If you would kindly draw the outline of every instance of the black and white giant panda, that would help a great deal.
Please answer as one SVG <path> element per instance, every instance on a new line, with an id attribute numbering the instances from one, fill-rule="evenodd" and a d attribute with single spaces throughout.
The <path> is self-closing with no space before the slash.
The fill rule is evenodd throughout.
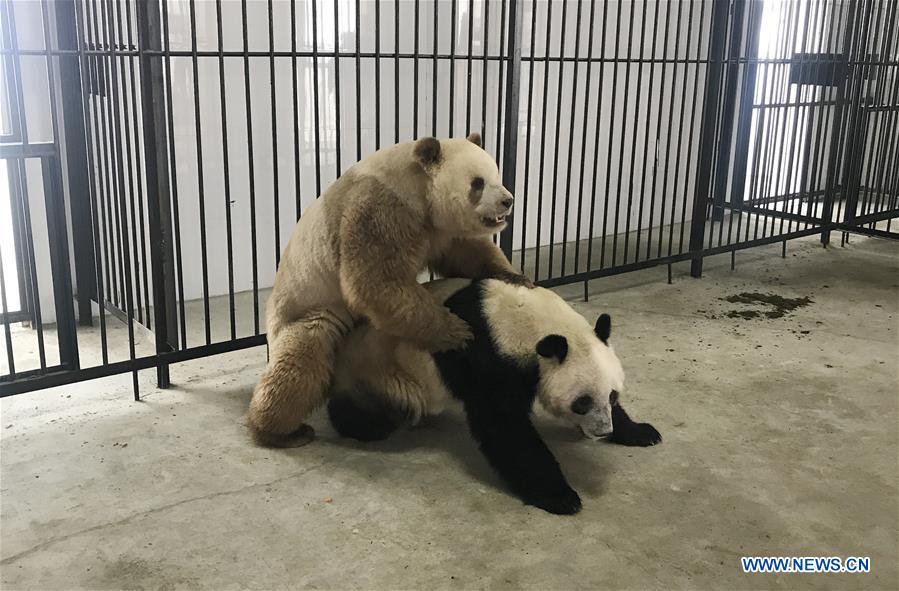
<path id="1" fill-rule="evenodd" d="M 593 327 L 554 292 L 546 289 L 517 286 L 495 280 L 440 279 L 425 285 L 432 296 L 471 325 L 475 339 L 464 349 L 430 354 L 366 325 L 355 328 L 339 352 L 328 411 L 332 423 L 340 435 L 366 441 L 386 438 L 399 424 L 415 424 L 424 416 L 440 414 L 454 399 L 462 401 L 471 433 L 491 465 L 524 502 L 560 515 L 579 512 L 582 500 L 567 482 L 557 462 L 531 422 L 531 411 L 536 398 L 548 412 L 573 422 L 588 438 L 597 439 L 608 436 L 611 441 L 625 445 L 648 446 L 661 442 L 661 436 L 650 424 L 633 422 L 618 402 L 625 381 L 622 366 L 609 341 L 612 320 L 604 313 Z"/>

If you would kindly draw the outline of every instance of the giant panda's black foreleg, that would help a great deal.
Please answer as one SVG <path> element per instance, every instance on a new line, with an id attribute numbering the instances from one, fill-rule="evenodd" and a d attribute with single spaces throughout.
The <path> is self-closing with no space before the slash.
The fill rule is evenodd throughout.
<path id="1" fill-rule="evenodd" d="M 568 484 L 558 463 L 532 424 L 527 410 L 498 408 L 487 398 L 473 397 L 465 402 L 465 409 L 472 436 L 479 442 L 481 451 L 516 495 L 526 503 L 555 514 L 574 514 L 581 510 L 581 501 L 577 493 Z"/>
<path id="2" fill-rule="evenodd" d="M 364 442 L 384 440 L 396 429 L 397 425 L 388 408 L 384 405 L 374 402 L 366 406 L 360 404 L 350 396 L 338 393 L 332 396 L 329 400 L 327 408 L 330 421 L 339 434 L 344 437 L 351 438 Z"/>
<path id="3" fill-rule="evenodd" d="M 612 407 L 612 416 L 613 432 L 609 438 L 611 442 L 629 446 L 650 446 L 655 445 L 661 442 L 662 438 L 660 434 L 653 426 L 648 423 L 638 423 L 634 422 L 616 400 Z"/>

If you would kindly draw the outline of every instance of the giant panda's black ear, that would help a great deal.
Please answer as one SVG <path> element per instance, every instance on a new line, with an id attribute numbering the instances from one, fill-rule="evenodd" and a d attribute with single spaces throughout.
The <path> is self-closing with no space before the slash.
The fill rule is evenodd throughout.
<path id="1" fill-rule="evenodd" d="M 568 347 L 567 339 L 564 336 L 552 334 L 547 336 L 540 340 L 537 346 L 537 353 L 544 358 L 556 358 L 560 364 L 567 357 Z"/>
<path id="2" fill-rule="evenodd" d="M 426 137 L 416 141 L 414 148 L 414 154 L 416 158 L 424 167 L 428 167 L 438 163 L 441 159 L 441 146 L 438 139 L 431 137 Z"/>
<path id="3" fill-rule="evenodd" d="M 482 140 L 480 133 L 476 132 L 473 132 L 468 135 L 467 140 L 472 143 L 473 143 L 479 147 L 483 147 Z"/>
<path id="4" fill-rule="evenodd" d="M 600 340 L 607 345 L 610 337 L 611 327 L 611 317 L 607 314 L 601 314 L 597 320 L 595 327 L 595 333 Z"/>

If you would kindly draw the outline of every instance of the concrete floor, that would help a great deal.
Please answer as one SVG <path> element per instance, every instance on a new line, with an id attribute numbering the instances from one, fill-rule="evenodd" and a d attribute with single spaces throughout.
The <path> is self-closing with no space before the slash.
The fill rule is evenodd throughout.
<path id="1" fill-rule="evenodd" d="M 613 337 L 629 376 L 624 402 L 635 418 L 652 422 L 665 437 L 661 446 L 639 450 L 589 442 L 542 416 L 538 424 L 585 503 L 578 517 L 556 517 L 524 505 L 507 494 L 470 441 L 458 411 L 374 446 L 339 441 L 320 415 L 314 422 L 320 437 L 307 448 L 274 452 L 250 446 L 241 423 L 250 393 L 265 361 L 263 348 L 175 365 L 171 391 L 153 390 L 151 372 L 142 372 L 143 402 L 132 402 L 128 375 L 4 399 L 0 405 L 0 579 L 3 589 L 108 588 L 508 588 L 757 589 L 836 588 L 897 589 L 899 520 L 899 244 L 853 237 L 851 245 L 822 250 L 813 239 L 791 243 L 784 261 L 778 245 L 737 253 L 737 270 L 729 270 L 730 255 L 708 259 L 703 280 L 689 279 L 686 264 L 675 265 L 674 285 L 665 284 L 665 267 L 592 282 L 590 303 L 580 303 L 581 285 L 560 289 L 589 319 L 606 310 L 613 315 Z M 739 568 L 741 555 L 871 556 L 873 572 L 863 575 L 747 575 Z M 730 318 L 727 313 L 769 309 L 722 300 L 745 291 L 813 300 L 782 318 Z"/>

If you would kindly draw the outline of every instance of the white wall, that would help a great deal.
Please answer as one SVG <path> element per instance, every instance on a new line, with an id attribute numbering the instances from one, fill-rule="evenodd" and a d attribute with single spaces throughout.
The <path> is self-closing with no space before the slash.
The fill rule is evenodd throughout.
<path id="1" fill-rule="evenodd" d="M 665 187 L 666 221 L 674 204 L 678 223 L 683 206 L 692 199 L 705 65 L 679 64 L 656 65 L 593 64 L 588 79 L 586 62 L 577 64 L 577 95 L 573 97 L 574 63 L 562 65 L 562 93 L 558 92 L 559 63 L 544 63 L 549 2 L 523 2 L 523 56 L 536 56 L 539 61 L 522 65 L 515 248 L 531 247 L 538 243 L 536 202 L 542 207 L 539 243 L 543 245 L 588 237 L 594 162 L 598 161 L 594 235 L 602 235 L 607 159 L 611 161 L 607 233 L 614 234 L 615 198 L 621 196 L 618 231 L 649 221 L 651 190 L 655 185 L 654 225 L 658 223 Z M 269 58 L 253 57 L 250 64 L 259 286 L 272 285 L 276 254 L 288 241 L 296 215 L 294 142 L 299 141 L 301 210 L 316 197 L 312 59 L 298 58 L 300 133 L 295 141 L 292 115 L 291 58 L 275 59 L 278 198 L 274 194 Z M 618 57 L 706 59 L 711 4 L 701 1 L 681 3 L 680 38 L 674 33 L 678 18 L 676 5 L 649 0 L 632 2 L 608 3 L 604 47 L 601 3 L 595 6 L 592 56 L 615 57 L 615 31 L 621 18 Z M 419 135 L 466 135 L 467 59 L 455 60 L 454 127 L 449 129 L 450 66 L 446 59 L 438 64 L 438 126 L 433 130 L 432 59 L 420 59 L 418 105 L 413 104 L 413 60 L 401 59 L 399 96 L 394 93 L 394 58 L 382 58 L 380 66 L 381 146 L 394 142 L 395 100 L 400 102 L 399 140 L 413 139 L 413 109 L 419 112 Z M 336 140 L 334 57 L 319 57 L 321 188 L 335 179 L 338 149 L 343 170 L 356 161 L 356 115 L 360 113 L 363 156 L 375 150 L 375 61 L 363 57 L 360 72 L 362 101 L 356 105 L 355 58 L 340 59 L 340 146 Z M 197 164 L 191 58 L 172 58 L 175 146 L 186 299 L 202 297 Z M 210 296 L 228 292 L 220 91 L 217 57 L 198 59 Z M 243 58 L 227 58 L 225 68 L 235 286 L 237 291 L 252 289 L 248 145 Z M 549 56 L 558 56 L 564 38 L 563 56 L 588 56 L 590 3 L 568 0 L 566 20 L 562 23 L 563 2 L 554 2 L 549 42 Z M 487 114 L 482 113 L 483 61 L 472 62 L 472 128 L 485 130 L 488 151 L 495 153 L 501 130 L 497 111 L 502 87 L 498 60 L 488 61 Z M 473 55 L 482 56 L 484 0 L 456 0 L 456 54 L 468 53 L 468 10 L 473 7 Z M 168 2 L 172 49 L 190 50 L 189 4 L 183 0 Z M 198 50 L 217 50 L 216 3 L 196 3 Z M 269 49 L 266 2 L 249 2 L 248 37 L 250 51 Z M 224 50 L 242 50 L 240 2 L 224 2 L 222 15 Z M 340 51 L 356 51 L 356 2 L 338 1 Z M 334 51 L 334 3 L 318 3 L 318 50 L 323 53 Z M 290 2 L 274 1 L 274 48 L 290 50 Z M 312 2 L 297 0 L 297 50 L 312 51 Z M 396 2 L 380 1 L 380 51 L 393 52 Z M 434 2 L 420 1 L 419 53 L 433 53 Z M 414 1 L 400 2 L 400 53 L 414 52 Z M 375 51 L 375 1 L 361 2 L 361 52 Z M 489 2 L 488 55 L 500 54 L 501 3 Z M 438 53 L 450 53 L 451 1 L 440 0 Z M 660 24 L 669 19 L 672 27 L 665 47 L 662 25 L 655 28 L 656 52 L 651 54 L 656 10 Z M 687 85 L 683 131 L 679 144 L 677 133 L 684 81 Z M 555 234 L 550 236 L 550 207 L 556 193 Z M 274 203 L 278 203 L 280 240 L 275 243 Z M 527 123 L 528 91 L 534 86 L 530 129 Z M 633 10 L 633 45 L 628 55 L 628 24 Z M 577 200 L 584 200 L 581 228 L 577 228 Z M 537 172 L 542 150 L 545 161 L 542 186 Z M 533 9 L 537 11 L 535 44 L 531 47 Z M 581 10 L 579 46 L 575 47 L 578 6 Z M 582 152 L 586 171 L 582 184 L 578 173 Z M 554 149 L 557 120 L 561 131 L 558 152 Z M 602 72 L 602 111 L 596 110 Z M 644 19 L 646 30 L 643 50 L 638 46 Z M 565 191 L 569 162 L 573 171 L 569 190 Z M 568 143 L 572 110 L 574 114 L 573 141 Z M 590 104 L 585 117 L 584 104 L 589 86 Z M 629 218 L 626 209 L 629 195 L 634 199 Z M 598 119 L 599 149 L 594 152 Z M 545 92 L 547 116 L 541 117 Z M 648 92 L 650 74 L 654 77 L 652 93 Z M 561 233 L 567 215 L 568 233 Z M 640 193 L 646 202 L 639 212 Z"/>

